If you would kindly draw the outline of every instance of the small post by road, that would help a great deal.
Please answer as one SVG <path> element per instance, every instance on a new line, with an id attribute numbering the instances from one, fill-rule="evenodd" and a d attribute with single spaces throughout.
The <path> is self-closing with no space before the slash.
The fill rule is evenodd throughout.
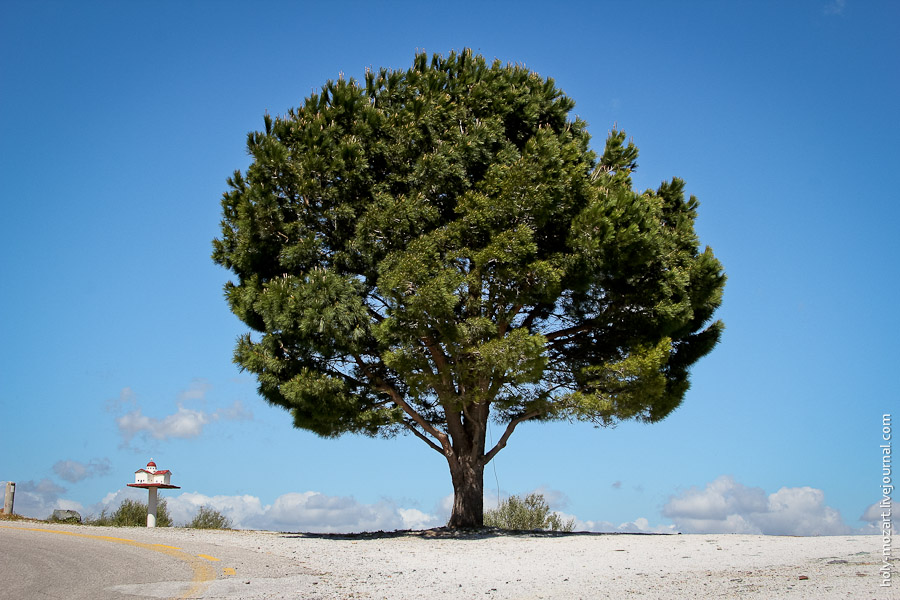
<path id="1" fill-rule="evenodd" d="M 171 471 L 158 469 L 152 458 L 145 468 L 140 469 L 135 472 L 135 482 L 127 484 L 127 486 L 148 489 L 148 504 L 147 527 L 156 527 L 157 518 L 158 494 L 158 489 L 180 489 L 180 486 L 170 485 Z"/>
<path id="2" fill-rule="evenodd" d="M 14 508 L 15 486 L 17 485 L 13 482 L 7 482 L 6 484 L 4 505 L 3 510 L 4 514 L 9 515 L 13 514 Z"/>

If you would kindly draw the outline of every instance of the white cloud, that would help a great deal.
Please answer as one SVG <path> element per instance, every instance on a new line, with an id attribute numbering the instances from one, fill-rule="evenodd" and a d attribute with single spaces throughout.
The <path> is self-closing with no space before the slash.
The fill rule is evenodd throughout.
<path id="1" fill-rule="evenodd" d="M 160 419 L 144 415 L 140 407 L 115 419 L 120 432 L 126 444 L 139 434 L 143 434 L 158 440 L 173 438 L 180 438 L 185 439 L 197 437 L 201 435 L 205 426 L 213 422 L 221 420 L 247 420 L 252 419 L 252 413 L 245 409 L 239 401 L 235 401 L 231 406 L 211 412 L 188 408 L 179 403 L 176 412 Z"/>
<path id="2" fill-rule="evenodd" d="M 214 416 L 216 420 L 220 419 L 229 420 L 253 420 L 252 410 L 246 409 L 240 401 L 235 401 L 232 405 L 215 411 Z"/>
<path id="3" fill-rule="evenodd" d="M 582 520 L 574 516 L 563 513 L 558 513 L 564 521 L 575 517 L 575 531 L 583 531 L 609 533 L 667 533 L 667 534 L 678 533 L 674 525 L 650 525 L 649 520 L 642 517 L 629 522 L 625 522 L 618 525 L 605 521 Z"/>
<path id="4" fill-rule="evenodd" d="M 454 500 L 454 496 L 452 493 L 443 497 L 438 503 L 436 511 L 438 515 L 443 517 L 444 523 L 448 522 L 453 508 Z M 485 494 L 483 497 L 484 507 L 485 510 L 489 508 L 489 503 L 493 502 L 492 506 L 494 509 L 498 505 L 496 501 L 496 495 Z"/>
<path id="5" fill-rule="evenodd" d="M 892 506 L 885 506 L 887 502 L 884 498 L 869 506 L 860 517 L 861 521 L 867 522 L 867 525 L 862 529 L 861 533 L 868 533 L 881 535 L 886 522 L 890 522 L 891 530 L 896 533 L 900 525 L 900 521 L 895 517 L 896 512 Z"/>
<path id="6" fill-rule="evenodd" d="M 73 460 L 61 460 L 56 462 L 52 467 L 57 476 L 64 480 L 75 483 L 91 477 L 106 475 L 112 469 L 108 458 L 90 460 L 89 464 Z"/>
<path id="7" fill-rule="evenodd" d="M 199 403 L 202 407 L 206 402 L 206 396 L 213 386 L 204 378 L 194 378 L 187 387 L 179 393 L 175 412 L 160 418 L 145 415 L 134 391 L 128 387 L 122 389 L 118 398 L 107 401 L 106 406 L 108 411 L 120 414 L 115 419 L 119 432 L 123 439 L 122 447 L 127 447 L 136 436 L 162 440 L 175 438 L 186 439 L 199 437 L 207 425 L 222 420 L 253 420 L 252 412 L 245 408 L 239 400 L 227 407 L 219 408 L 212 412 L 185 405 L 189 403 Z"/>
<path id="8" fill-rule="evenodd" d="M 839 511 L 825 504 L 825 496 L 824 491 L 810 487 L 788 488 L 784 487 L 769 496 L 768 510 L 755 518 L 763 532 L 785 535 L 831 535 L 852 533 L 852 529 L 844 523 Z"/>
<path id="9" fill-rule="evenodd" d="M 196 378 L 192 380 L 187 389 L 183 390 L 179 393 L 179 400 L 183 402 L 195 400 L 204 400 L 208 391 L 212 388 L 211 384 L 204 378 Z"/>
<path id="10" fill-rule="evenodd" d="M 109 493 L 98 503 L 88 508 L 94 510 L 98 513 L 103 509 L 115 509 L 126 499 L 141 501 L 147 503 L 148 494 L 146 490 L 128 487 L 124 487 L 116 491 Z"/>
<path id="11" fill-rule="evenodd" d="M 136 395 L 130 387 L 125 387 L 120 392 L 117 398 L 107 400 L 105 404 L 105 409 L 109 412 L 117 413 L 128 407 L 136 406 Z"/>
<path id="12" fill-rule="evenodd" d="M 401 509 L 394 503 L 386 500 L 373 504 L 362 504 L 350 497 L 331 497 L 315 492 L 285 494 L 276 499 L 274 503 L 264 509 L 264 513 L 260 517 L 267 527 L 282 530 L 314 531 L 321 532 L 385 531 L 410 528 L 414 525 L 420 528 L 427 528 L 442 524 L 417 510 Z"/>
<path id="13" fill-rule="evenodd" d="M 447 521 L 437 521 L 435 516 L 423 512 L 417 509 L 412 509 L 396 508 L 397 512 L 400 516 L 404 524 L 402 528 L 415 530 L 428 529 L 444 524 Z"/>
<path id="14" fill-rule="evenodd" d="M 744 486 L 729 476 L 721 476 L 701 489 L 694 487 L 679 495 L 671 497 L 663 509 L 663 515 L 673 520 L 677 529 L 685 533 L 735 533 L 781 535 L 836 535 L 853 533 L 852 529 L 844 523 L 839 512 L 825 504 L 824 494 L 821 490 L 809 487 L 783 488 L 767 496 L 761 488 Z"/>
<path id="15" fill-rule="evenodd" d="M 67 509 L 81 512 L 83 508 L 80 503 L 59 497 L 68 490 L 46 478 L 36 482 L 32 480 L 17 483 L 15 493 L 14 512 L 19 515 L 34 518 L 44 519 L 49 517 L 55 509 Z"/>
<path id="16" fill-rule="evenodd" d="M 826 15 L 842 15 L 845 9 L 846 1 L 844 0 L 833 0 L 824 6 L 823 13 Z"/>
<path id="17" fill-rule="evenodd" d="M 669 516 L 677 516 L 683 519 L 708 520 L 722 520 L 731 515 L 766 511 L 767 503 L 765 492 L 760 488 L 748 488 L 736 482 L 730 476 L 722 476 L 708 484 L 704 490 L 692 488 L 680 496 L 671 498 L 664 508 L 664 515 Z"/>
<path id="18" fill-rule="evenodd" d="M 145 416 L 140 408 L 115 419 L 121 434 L 128 441 L 138 434 L 144 432 L 156 439 L 197 437 L 202 433 L 202 429 L 209 421 L 209 415 L 201 411 L 189 409 L 179 405 L 177 412 L 162 419 Z"/>
<path id="19" fill-rule="evenodd" d="M 569 498 L 564 492 L 550 488 L 546 486 L 541 486 L 532 492 L 543 496 L 548 505 L 553 509 L 557 510 L 565 508 L 569 505 Z"/>

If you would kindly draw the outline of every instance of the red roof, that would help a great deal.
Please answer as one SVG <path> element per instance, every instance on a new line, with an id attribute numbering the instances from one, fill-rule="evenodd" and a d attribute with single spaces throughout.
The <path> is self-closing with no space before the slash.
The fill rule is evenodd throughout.
<path id="1" fill-rule="evenodd" d="M 166 474 L 171 472 L 168 470 L 164 470 L 150 471 L 146 469 L 140 469 L 136 471 L 135 472 L 135 473 L 146 472 L 144 473 L 155 474 Z"/>
<path id="2" fill-rule="evenodd" d="M 150 487 L 165 489 L 180 489 L 180 487 L 178 486 L 168 484 L 156 483 L 130 483 L 125 485 L 130 487 L 143 488 L 152 488 Z"/>
<path id="3" fill-rule="evenodd" d="M 153 460 L 152 461 L 152 458 L 150 462 L 148 462 L 147 467 L 151 467 L 151 466 L 155 468 L 157 466 Z"/>

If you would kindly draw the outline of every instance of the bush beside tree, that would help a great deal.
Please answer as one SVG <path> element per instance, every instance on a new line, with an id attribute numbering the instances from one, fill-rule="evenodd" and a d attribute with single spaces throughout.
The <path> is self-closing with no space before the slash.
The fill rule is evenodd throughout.
<path id="1" fill-rule="evenodd" d="M 497 509 L 491 509 L 484 512 L 484 526 L 511 530 L 544 530 L 570 532 L 574 530 L 575 519 L 565 521 L 557 514 L 552 511 L 541 493 L 530 493 L 523 499 L 515 495 L 501 502 Z"/>

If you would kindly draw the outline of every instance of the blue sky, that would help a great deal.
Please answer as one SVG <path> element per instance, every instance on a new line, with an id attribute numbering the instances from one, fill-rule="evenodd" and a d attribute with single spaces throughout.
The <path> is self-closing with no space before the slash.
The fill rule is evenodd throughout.
<path id="1" fill-rule="evenodd" d="M 770 533 L 847 533 L 872 527 L 862 516 L 880 497 L 881 416 L 897 407 L 897 236 L 900 80 L 900 5 L 892 2 L 805 0 L 797 2 L 459 3 L 439 8 L 420 3 L 180 2 L 5 2 L 0 27 L 0 154 L 4 232 L 0 240 L 0 480 L 17 481 L 17 512 L 44 518 L 56 506 L 95 512 L 134 492 L 123 487 L 152 456 L 183 489 L 165 494 L 176 514 L 185 518 L 201 503 L 213 504 L 245 527 L 334 530 L 442 525 L 451 488 L 445 461 L 415 438 L 324 440 L 290 427 L 290 416 L 257 397 L 254 380 L 231 364 L 234 341 L 244 330 L 223 301 L 222 287 L 229 274 L 209 260 L 227 175 L 248 165 L 244 136 L 262 127 L 263 113 L 282 114 L 338 73 L 360 77 L 367 67 L 408 68 L 417 49 L 439 54 L 466 47 L 551 77 L 576 103 L 575 113 L 589 123 L 597 150 L 614 124 L 628 132 L 641 151 L 635 184 L 642 189 L 678 175 L 701 203 L 697 232 L 723 262 L 729 279 L 720 316 L 728 326 L 721 345 L 693 369 L 693 386 L 680 409 L 658 425 L 624 424 L 610 431 L 569 424 L 523 424 L 486 472 L 487 497 L 542 490 L 557 510 L 576 517 L 580 527 L 601 530 L 740 531 Z"/>

